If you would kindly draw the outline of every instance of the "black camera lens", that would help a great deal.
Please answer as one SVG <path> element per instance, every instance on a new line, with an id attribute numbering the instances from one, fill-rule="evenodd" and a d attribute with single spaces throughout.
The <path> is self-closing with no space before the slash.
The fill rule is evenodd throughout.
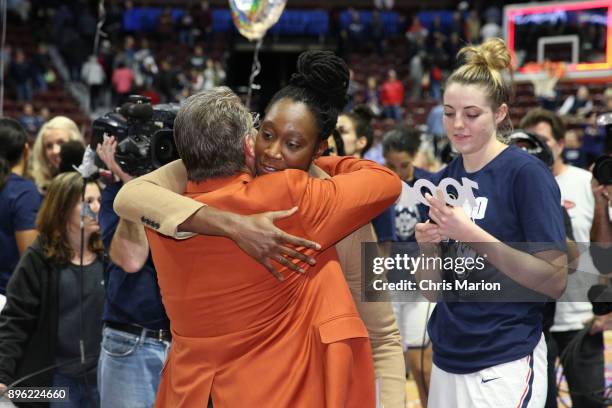
<path id="1" fill-rule="evenodd" d="M 151 157 L 152 161 L 156 167 L 160 167 L 178 158 L 178 154 L 174 140 L 172 130 L 161 130 L 156 132 L 151 139 Z"/>

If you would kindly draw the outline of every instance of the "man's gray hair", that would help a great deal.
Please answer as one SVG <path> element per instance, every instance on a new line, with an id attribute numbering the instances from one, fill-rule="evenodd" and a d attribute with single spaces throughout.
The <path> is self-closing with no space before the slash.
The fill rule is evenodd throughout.
<path id="1" fill-rule="evenodd" d="M 245 136 L 253 132 L 253 126 L 251 114 L 241 102 L 238 96 L 226 87 L 217 87 L 193 95 L 185 100 L 178 111 L 174 124 L 174 137 L 178 152 L 187 170 L 188 179 L 196 182 L 211 178 L 232 176 L 245 168 L 244 140 Z"/>

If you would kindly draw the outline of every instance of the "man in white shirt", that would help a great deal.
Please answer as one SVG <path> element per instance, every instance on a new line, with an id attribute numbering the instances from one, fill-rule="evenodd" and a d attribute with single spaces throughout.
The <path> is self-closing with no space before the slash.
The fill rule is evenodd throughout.
<path id="1" fill-rule="evenodd" d="M 520 127 L 543 137 L 551 149 L 554 159 L 552 170 L 560 189 L 562 202 L 570 217 L 575 240 L 582 249 L 588 248 L 594 211 L 594 198 L 591 187 L 591 172 L 563 163 L 562 152 L 564 147 L 565 127 L 559 117 L 553 113 L 543 109 L 533 109 L 521 120 Z M 598 277 L 590 255 L 588 251 L 582 251 L 575 268 L 578 272 L 569 276 L 566 292 L 556 306 L 554 326 L 550 329 L 552 338 L 548 345 L 549 349 L 549 364 L 554 364 L 555 357 L 561 356 L 567 347 L 585 327 L 585 323 L 593 320 L 592 305 L 586 301 L 588 288 L 597 283 Z M 604 349 L 602 332 L 585 335 L 578 355 L 571 355 L 571 364 L 567 363 L 563 367 L 574 406 L 583 407 L 604 407 L 597 399 L 597 393 L 605 387 L 604 370 Z M 549 399 L 546 406 L 557 407 L 556 402 Z M 555 382 L 548 387 L 557 387 Z M 561 363 L 570 361 L 565 359 Z"/>

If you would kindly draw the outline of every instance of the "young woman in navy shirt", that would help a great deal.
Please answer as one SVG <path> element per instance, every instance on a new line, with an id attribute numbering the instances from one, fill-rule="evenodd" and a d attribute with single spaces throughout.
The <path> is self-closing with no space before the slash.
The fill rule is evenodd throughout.
<path id="1" fill-rule="evenodd" d="M 499 283 L 502 290 L 511 290 L 515 293 L 543 295 L 542 298 L 558 298 L 564 290 L 567 277 L 563 222 L 560 206 L 560 192 L 555 180 L 543 163 L 518 148 L 502 143 L 500 133 L 509 122 L 508 103 L 512 91 L 502 72 L 510 68 L 510 54 L 504 42 L 496 37 L 478 46 L 465 46 L 457 56 L 465 62 L 448 77 L 444 94 L 444 125 L 451 144 L 461 154 L 443 170 L 432 176 L 431 180 L 436 187 L 444 178 L 455 179 L 454 186 L 471 184 L 475 200 L 454 201 L 448 197 L 455 192 L 460 198 L 466 194 L 450 187 L 426 196 L 430 205 L 428 222 L 416 224 L 416 239 L 427 256 L 444 256 L 440 241 L 448 241 L 444 246 L 459 249 L 475 258 L 486 256 L 487 269 L 479 270 L 418 271 L 418 281 L 452 281 L 450 289 L 444 290 L 444 301 L 437 304 L 428 325 L 428 330 L 433 346 L 433 365 L 428 407 L 543 407 L 546 399 L 547 378 L 546 369 L 546 347 L 542 334 L 542 312 L 544 303 L 527 296 L 512 302 L 503 299 L 503 295 L 481 291 L 475 296 L 459 291 L 454 283 L 459 281 Z M 511 243 L 526 243 L 529 249 L 517 249 Z M 491 295 L 499 300 L 475 301 Z M 430 298 L 436 297 L 440 292 L 425 293 Z M 448 206 L 448 200 L 458 205 Z"/>

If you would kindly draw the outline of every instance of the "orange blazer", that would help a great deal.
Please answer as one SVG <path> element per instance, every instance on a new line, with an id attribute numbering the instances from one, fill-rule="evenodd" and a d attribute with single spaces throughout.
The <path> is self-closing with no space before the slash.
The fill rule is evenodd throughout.
<path id="1" fill-rule="evenodd" d="M 394 173 L 372 162 L 347 158 L 321 158 L 316 163 L 333 178 L 325 180 L 310 178 L 306 172 L 289 170 L 256 178 L 244 173 L 230 177 L 189 184 L 185 194 L 217 208 L 244 214 L 298 207 L 296 214 L 278 222 L 278 226 L 288 232 L 319 242 L 323 248 L 317 255 L 317 266 L 308 268 L 305 275 L 293 273 L 276 264 L 287 280 L 279 282 L 263 267 L 239 249 L 233 241 L 223 237 L 197 236 L 187 241 L 177 241 L 147 229 L 147 234 L 157 271 L 163 302 L 171 322 L 173 343 L 163 372 L 155 407 L 204 407 L 211 392 L 215 407 L 373 407 L 375 403 L 373 366 L 367 332 L 357 313 L 339 265 L 334 243 L 367 222 L 391 204 L 400 193 L 401 183 Z M 337 352 L 336 343 L 349 344 L 350 356 Z M 338 404 L 338 395 L 344 396 Z"/>

